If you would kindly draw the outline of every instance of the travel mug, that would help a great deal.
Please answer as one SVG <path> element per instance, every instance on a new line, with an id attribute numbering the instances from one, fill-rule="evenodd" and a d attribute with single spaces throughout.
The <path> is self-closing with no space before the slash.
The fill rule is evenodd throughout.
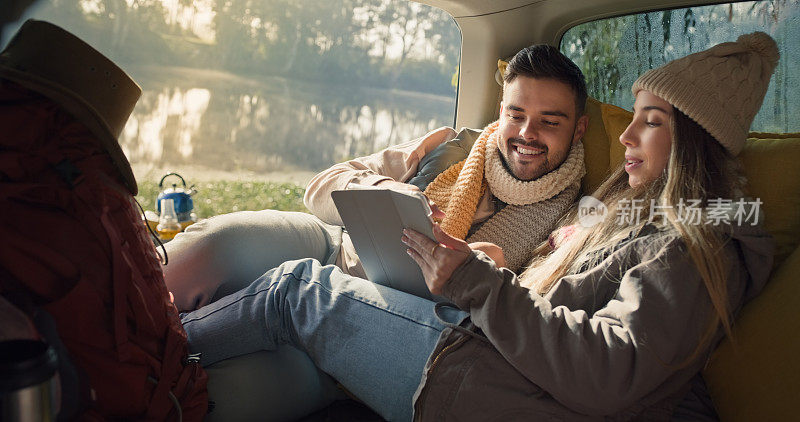
<path id="1" fill-rule="evenodd" d="M 42 341 L 34 340 L 12 340 L 0 342 L 0 421 L 7 422 L 28 422 L 55 421 L 58 410 L 58 404 L 56 395 L 56 371 L 58 367 L 57 355 L 51 347 Z"/>

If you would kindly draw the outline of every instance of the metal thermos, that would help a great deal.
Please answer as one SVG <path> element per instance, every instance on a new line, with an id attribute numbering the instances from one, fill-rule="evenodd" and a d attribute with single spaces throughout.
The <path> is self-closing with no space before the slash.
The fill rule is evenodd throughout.
<path id="1" fill-rule="evenodd" d="M 56 352 L 44 342 L 36 340 L 11 340 L 0 342 L 0 421 L 7 422 L 24 422 L 55 421 L 58 410 L 58 403 L 55 374 L 58 367 Z"/>

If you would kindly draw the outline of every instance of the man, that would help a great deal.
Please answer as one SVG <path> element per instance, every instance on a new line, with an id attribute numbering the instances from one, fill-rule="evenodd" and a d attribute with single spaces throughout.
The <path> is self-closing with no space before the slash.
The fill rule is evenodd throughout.
<path id="1" fill-rule="evenodd" d="M 270 210 L 227 214 L 197 222 L 166 245 L 170 264 L 163 266 L 166 284 L 175 296 L 175 305 L 182 311 L 191 311 L 248 285 L 262 274 L 288 260 L 311 257 L 328 264 L 335 264 L 351 275 L 366 276 L 331 198 L 331 191 L 344 188 L 351 183 L 374 185 L 399 190 L 422 190 L 445 214 L 440 226 L 451 235 L 467 240 L 472 248 L 483 250 L 500 265 L 519 272 L 577 197 L 584 168 L 582 138 L 589 120 L 582 113 L 587 95 L 583 75 L 575 64 L 551 46 L 538 45 L 521 50 L 509 63 L 505 73 L 500 118 L 482 131 L 439 128 L 421 138 L 334 166 L 314 177 L 307 187 L 304 202 L 314 215 Z M 223 361 L 206 368 L 209 375 L 209 395 L 217 409 L 209 415 L 212 420 L 242 420 L 262 418 L 264 414 L 287 420 L 303 417 L 309 409 L 325 407 L 338 393 L 331 378 L 317 369 L 305 353 L 286 345 L 273 352 L 266 351 Z M 263 380 L 276 374 L 295 381 L 275 392 Z"/>
<path id="2" fill-rule="evenodd" d="M 399 190 L 422 190 L 446 214 L 441 226 L 452 235 L 472 242 L 479 248 L 486 248 L 486 242 L 498 245 L 505 255 L 505 266 L 516 272 L 529 261 L 533 249 L 546 237 L 577 195 L 579 182 L 584 173 L 581 139 L 589 118 L 582 116 L 586 93 L 580 70 L 553 47 L 535 46 L 521 51 L 509 64 L 506 72 L 500 119 L 480 132 L 465 129 L 457 134 L 452 128 L 441 128 L 417 140 L 335 166 L 315 177 L 309 184 L 305 198 L 306 207 L 328 224 L 342 225 L 330 196 L 332 190 L 343 189 L 350 183 L 368 184 Z M 351 274 L 363 277 L 363 270 L 346 237 L 339 266 Z"/>
<path id="3" fill-rule="evenodd" d="M 577 66 L 552 46 L 538 45 L 521 50 L 509 63 L 505 73 L 500 119 L 479 132 L 467 128 L 457 133 L 451 128 L 439 128 L 418 139 L 336 165 L 316 176 L 308 185 L 304 202 L 314 215 L 271 211 L 236 213 L 215 217 L 191 226 L 166 246 L 170 264 L 164 267 L 165 279 L 179 309 L 192 310 L 243 287 L 269 269 L 291 259 L 314 257 L 324 263 L 335 263 L 349 274 L 366 277 L 348 235 L 341 231 L 342 222 L 330 197 L 332 190 L 344 189 L 351 183 L 373 185 L 399 190 L 422 190 L 444 213 L 442 228 L 452 235 L 467 240 L 473 248 L 484 250 L 501 265 L 517 272 L 529 261 L 536 246 L 544 240 L 578 195 L 580 180 L 584 173 L 582 137 L 589 122 L 583 111 L 587 93 L 583 76 Z"/>

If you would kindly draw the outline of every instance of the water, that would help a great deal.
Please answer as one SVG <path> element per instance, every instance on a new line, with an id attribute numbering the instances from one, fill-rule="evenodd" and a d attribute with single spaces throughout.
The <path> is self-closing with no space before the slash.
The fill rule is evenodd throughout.
<path id="1" fill-rule="evenodd" d="M 320 85 L 269 77 L 248 78 L 224 72 L 182 68 L 140 67 L 123 66 L 143 88 L 143 93 L 120 139 L 124 150 L 132 163 L 180 170 L 181 166 L 192 165 L 220 171 L 266 173 L 287 170 L 318 171 L 343 160 L 372 153 L 387 146 L 413 139 L 432 129 L 453 123 L 454 98 L 406 92 Z"/>

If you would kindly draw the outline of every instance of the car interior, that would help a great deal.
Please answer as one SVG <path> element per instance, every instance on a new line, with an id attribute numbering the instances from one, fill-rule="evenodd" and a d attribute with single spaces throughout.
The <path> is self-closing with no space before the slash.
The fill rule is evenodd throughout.
<path id="1" fill-rule="evenodd" d="M 586 36 L 569 32 L 583 24 L 632 15 L 710 6 L 715 6 L 719 12 L 734 14 L 734 5 L 749 13 L 767 6 L 776 25 L 760 24 L 778 39 L 786 69 L 784 96 L 790 98 L 788 105 L 772 114 L 782 125 L 765 124 L 752 130 L 740 159 L 748 181 L 749 196 L 760 199 L 765 216 L 764 226 L 776 241 L 777 251 L 769 283 L 763 292 L 740 311 L 733 326 L 734 337 L 723 339 L 702 372 L 720 419 L 724 421 L 789 420 L 798 418 L 797 401 L 800 396 L 800 277 L 800 159 L 800 126 L 797 122 L 799 94 L 796 67 L 800 62 L 800 39 L 796 30 L 800 12 L 800 0 L 721 3 L 717 0 L 600 0 L 578 1 L 544 0 L 424 0 L 418 2 L 444 10 L 452 16 L 461 33 L 461 49 L 453 127 L 481 128 L 498 117 L 502 86 L 498 81 L 507 60 L 522 48 L 539 42 L 569 50 L 567 43 Z M 591 89 L 586 111 L 590 117 L 589 128 L 584 138 L 587 173 L 582 184 L 584 194 L 590 194 L 623 159 L 624 149 L 617 140 L 632 117 L 629 100 L 629 92 L 617 92 L 600 99 Z M 9 22 L 19 15 L 22 2 L 4 2 L 0 7 L 0 16 Z M 358 417 L 364 420 L 363 409 L 342 409 L 339 420 Z M 746 32 L 738 20 L 728 17 L 729 33 L 736 35 Z M 589 39 L 603 35 L 595 32 L 588 35 Z M 586 59 L 586 63 L 602 60 L 595 57 Z M 683 39 L 673 37 L 672 43 L 681 43 Z M 769 99 L 769 107 L 779 103 Z M 619 43 L 618 50 L 628 48 Z M 620 80 L 621 87 L 629 79 Z"/>
<path id="2" fill-rule="evenodd" d="M 752 132 L 740 157 L 749 182 L 750 196 L 763 199 L 766 228 L 777 242 L 777 252 L 771 279 L 764 292 L 745 307 L 736 319 L 733 339 L 725 339 L 712 356 L 703 373 L 721 420 L 784 420 L 798 417 L 793 402 L 800 389 L 792 374 L 800 374 L 795 355 L 800 349 L 798 337 L 782 335 L 780 330 L 800 328 L 800 318 L 796 308 L 800 297 L 800 284 L 797 277 L 800 267 L 800 177 L 793 160 L 800 157 L 800 137 L 796 126 L 783 132 L 772 133 Z M 588 2 L 534 1 L 509 1 L 492 2 L 476 1 L 429 1 L 425 3 L 443 8 L 453 15 L 462 32 L 463 40 L 456 126 L 479 127 L 497 117 L 501 85 L 486 82 L 494 79 L 497 59 L 506 59 L 525 46 L 535 43 L 559 45 L 565 32 L 576 25 L 600 19 L 649 11 L 718 4 L 712 1 L 629 1 L 597 0 Z M 628 110 L 590 98 L 586 108 L 590 118 L 590 126 L 584 138 L 587 170 L 583 185 L 585 192 L 591 192 L 608 173 L 609 168 L 622 161 L 623 151 L 617 140 L 633 115 Z M 790 60 L 785 54 L 781 60 Z"/>

